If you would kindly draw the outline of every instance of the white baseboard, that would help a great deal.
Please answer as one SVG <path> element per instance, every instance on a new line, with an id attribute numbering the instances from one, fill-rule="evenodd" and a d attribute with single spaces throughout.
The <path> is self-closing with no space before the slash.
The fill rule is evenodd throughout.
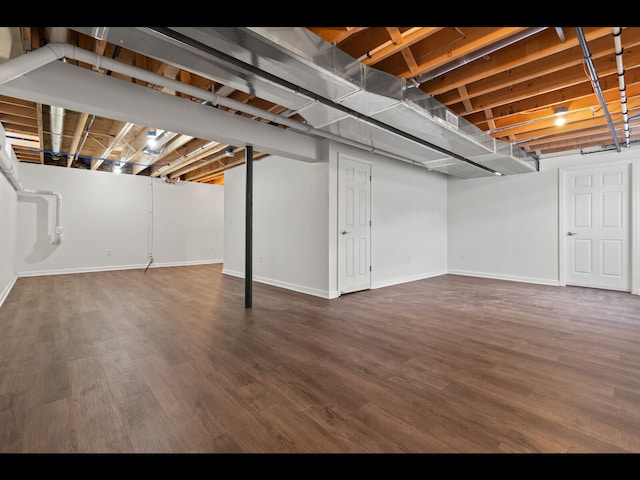
<path id="1" fill-rule="evenodd" d="M 214 260 L 202 260 L 198 261 L 178 262 L 163 262 L 159 263 L 155 262 L 151 264 L 150 268 L 157 267 L 162 267 L 185 266 L 197 265 L 214 264 L 219 264 L 223 263 L 223 259 L 216 259 Z"/>
<path id="2" fill-rule="evenodd" d="M 434 277 L 444 275 L 448 273 L 447 270 L 437 270 L 439 271 L 428 272 L 409 276 L 401 277 L 374 282 L 372 284 L 372 289 L 382 288 L 384 287 L 391 286 Z"/>
<path id="3" fill-rule="evenodd" d="M 481 272 L 469 271 L 452 269 L 448 271 L 449 274 L 485 278 L 511 281 L 545 285 L 556 286 L 560 286 L 560 282 L 557 280 L 544 279 L 532 277 L 527 277 L 510 275 L 496 274 Z"/>
<path id="4" fill-rule="evenodd" d="M 18 277 L 15 274 L 11 280 L 10 280 L 8 284 L 0 294 L 0 308 L 4 302 L 9 294 L 15 283 Z"/>
<path id="5" fill-rule="evenodd" d="M 328 291 L 317 289 L 290 283 L 259 276 L 253 276 L 253 281 L 270 285 L 282 288 L 327 299 L 331 298 Z M 222 273 L 228 275 L 241 278 L 245 278 L 244 272 L 240 272 L 224 268 L 223 267 Z"/>
<path id="6" fill-rule="evenodd" d="M 142 264 L 94 267 L 87 267 L 63 269 L 34 271 L 22 272 L 18 272 L 18 277 L 25 277 L 66 274 L 83 273 L 88 273 L 123 270 L 136 269 L 147 269 L 148 263 Z M 149 267 L 150 269 L 155 268 L 178 266 L 184 266 L 210 264 L 222 263 L 222 260 L 203 260 L 201 261 L 175 262 L 164 262 L 160 263 L 154 262 Z"/>

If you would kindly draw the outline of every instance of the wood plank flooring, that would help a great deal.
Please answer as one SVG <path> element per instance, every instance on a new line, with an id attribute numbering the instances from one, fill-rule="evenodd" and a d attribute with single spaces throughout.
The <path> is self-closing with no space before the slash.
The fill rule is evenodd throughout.
<path id="1" fill-rule="evenodd" d="M 358 453 L 362 452 L 477 453 L 601 453 L 640 452 L 640 297 L 626 293 L 574 287 L 557 287 L 448 275 L 344 296 L 330 301 L 254 282 L 252 309 L 244 309 L 244 280 L 221 274 L 221 265 L 191 266 L 19 278 L 0 310 L 0 452 L 89 453 L 273 452 Z"/>

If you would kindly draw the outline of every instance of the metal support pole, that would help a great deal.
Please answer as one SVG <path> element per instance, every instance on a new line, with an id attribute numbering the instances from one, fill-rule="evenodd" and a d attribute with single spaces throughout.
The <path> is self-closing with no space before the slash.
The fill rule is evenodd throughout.
<path id="1" fill-rule="evenodd" d="M 252 208 L 253 186 L 253 147 L 249 145 L 245 147 L 246 159 L 245 158 L 246 168 L 246 197 L 245 204 L 246 208 L 245 219 L 245 308 L 252 308 Z"/>

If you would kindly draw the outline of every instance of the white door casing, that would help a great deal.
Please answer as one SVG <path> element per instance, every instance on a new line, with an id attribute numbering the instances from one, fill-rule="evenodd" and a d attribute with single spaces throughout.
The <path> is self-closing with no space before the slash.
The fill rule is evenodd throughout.
<path id="1" fill-rule="evenodd" d="M 561 211 L 560 238 L 563 261 L 564 281 L 560 284 L 625 291 L 631 291 L 631 168 L 629 163 L 562 171 L 561 185 L 562 191 L 561 197 L 563 206 Z"/>
<path id="2" fill-rule="evenodd" d="M 342 156 L 338 160 L 338 290 L 340 294 L 364 290 L 371 288 L 371 250 L 370 246 L 371 238 L 371 168 L 370 164 Z"/>

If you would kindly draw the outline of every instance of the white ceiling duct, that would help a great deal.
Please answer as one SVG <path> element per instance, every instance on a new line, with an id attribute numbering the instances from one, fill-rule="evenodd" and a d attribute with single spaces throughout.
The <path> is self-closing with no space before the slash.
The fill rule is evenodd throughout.
<path id="1" fill-rule="evenodd" d="M 50 107 L 50 125 L 51 147 L 52 154 L 54 158 L 59 158 L 62 144 L 62 138 L 64 126 L 64 117 L 65 113 L 63 108 L 52 105 Z M 49 27 L 47 30 L 50 42 L 55 43 L 62 42 L 66 42 L 67 33 L 67 29 L 63 27 Z"/>
<path id="2" fill-rule="evenodd" d="M 54 157 L 59 157 L 61 149 L 62 141 L 62 137 L 64 118 L 64 109 L 60 107 L 50 106 L 50 123 L 52 148 L 52 153 Z"/>

